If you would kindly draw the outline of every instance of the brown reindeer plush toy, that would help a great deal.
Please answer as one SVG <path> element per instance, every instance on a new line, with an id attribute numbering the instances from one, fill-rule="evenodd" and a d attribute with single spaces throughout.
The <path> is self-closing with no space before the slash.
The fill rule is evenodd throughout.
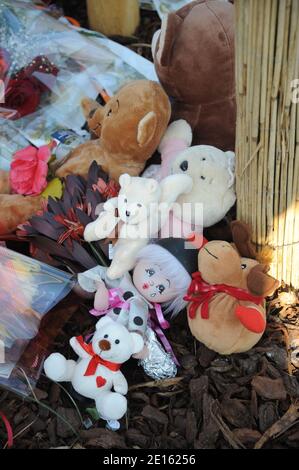
<path id="1" fill-rule="evenodd" d="M 72 151 L 60 162 L 55 167 L 57 177 L 63 177 L 72 174 L 86 175 L 93 160 L 95 160 L 110 177 L 118 181 L 120 174 L 127 173 L 132 176 L 138 176 L 144 168 L 146 162 L 156 150 L 169 122 L 171 112 L 169 99 L 159 84 L 148 80 L 137 80 L 129 83 L 123 87 L 103 106 L 92 100 L 86 98 L 82 102 L 83 110 L 87 120 L 90 131 L 99 138 L 82 144 Z"/>
<path id="2" fill-rule="evenodd" d="M 236 249 L 241 248 L 248 255 L 256 254 L 249 242 L 249 233 L 245 224 L 235 222 L 232 226 L 235 244 L 230 244 L 226 242 L 217 240 L 206 243 L 200 250 L 198 254 L 198 272 L 193 274 L 193 279 L 187 295 L 184 299 L 189 301 L 187 312 L 190 330 L 195 337 L 209 348 L 223 355 L 248 351 L 259 341 L 266 327 L 266 315 L 264 305 L 264 298 L 274 292 L 279 285 L 278 281 L 267 274 L 269 267 L 261 264 L 253 258 L 242 257 Z"/>

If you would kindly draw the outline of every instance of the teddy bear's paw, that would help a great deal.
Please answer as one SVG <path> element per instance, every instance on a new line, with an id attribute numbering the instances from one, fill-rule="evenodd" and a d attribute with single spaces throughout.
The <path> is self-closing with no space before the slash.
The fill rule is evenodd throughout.
<path id="1" fill-rule="evenodd" d="M 119 278 L 128 270 L 127 268 L 119 265 L 111 264 L 107 271 L 107 276 L 112 280 L 114 280 Z"/>
<path id="2" fill-rule="evenodd" d="M 237 317 L 245 328 L 250 331 L 254 333 L 260 334 L 265 330 L 266 324 L 265 320 L 262 315 L 257 309 L 239 305 L 236 309 L 235 313 Z"/>
<path id="3" fill-rule="evenodd" d="M 103 239 L 111 235 L 117 224 L 119 219 L 109 212 L 104 212 L 98 217 L 97 222 L 95 229 L 95 233 L 98 238 L 99 239 Z"/>
<path id="4" fill-rule="evenodd" d="M 84 239 L 89 242 L 94 241 L 101 240 L 107 238 L 112 233 L 118 222 L 118 218 L 114 217 L 113 214 L 106 212 L 102 212 L 99 216 L 95 221 L 90 223 L 85 227 L 84 234 Z"/>
<path id="5" fill-rule="evenodd" d="M 74 350 L 78 344 L 78 341 L 76 337 L 72 337 L 69 341 L 69 343 Z"/>
<path id="6" fill-rule="evenodd" d="M 59 353 L 53 353 L 45 360 L 44 365 L 44 369 L 47 376 L 51 379 L 55 381 L 59 381 L 64 380 L 64 376 L 66 375 L 67 367 L 67 361 L 64 356 Z"/>
<path id="7" fill-rule="evenodd" d="M 127 385 L 119 384 L 120 385 L 115 385 L 114 388 L 115 392 L 119 393 L 119 394 L 123 395 L 127 394 L 128 390 L 128 389 Z"/>
<path id="8" fill-rule="evenodd" d="M 192 130 L 190 125 L 184 119 L 179 119 L 179 120 L 172 122 L 168 127 L 161 141 L 158 149 L 161 153 L 165 149 L 165 145 L 170 141 L 175 140 L 181 140 L 185 142 L 187 147 L 191 146 L 192 140 Z"/>
<path id="9" fill-rule="evenodd" d="M 86 225 L 83 236 L 84 236 L 85 241 L 90 242 L 99 240 L 98 239 L 96 235 L 95 230 L 98 218 L 96 220 Z"/>
<path id="10" fill-rule="evenodd" d="M 103 205 L 104 212 L 105 211 L 110 213 L 114 213 L 112 214 L 114 215 L 116 207 L 111 200 L 107 200 Z"/>

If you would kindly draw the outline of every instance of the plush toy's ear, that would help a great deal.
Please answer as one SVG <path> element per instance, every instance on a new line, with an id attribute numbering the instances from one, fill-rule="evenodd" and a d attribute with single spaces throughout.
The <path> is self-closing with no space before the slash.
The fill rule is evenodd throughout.
<path id="1" fill-rule="evenodd" d="M 151 111 L 145 115 L 140 121 L 138 125 L 137 136 L 137 143 L 141 146 L 145 146 L 153 137 L 155 133 L 157 126 L 157 114 L 152 111 Z"/>
<path id="2" fill-rule="evenodd" d="M 140 352 L 143 348 L 144 346 L 144 341 L 141 335 L 137 333 L 132 332 L 130 335 L 133 341 L 133 349 L 132 354 L 136 354 Z"/>
<path id="3" fill-rule="evenodd" d="M 81 100 L 81 105 L 85 118 L 87 119 L 91 118 L 94 113 L 97 109 L 101 108 L 101 105 L 97 102 L 96 101 L 86 97 Z"/>
<path id="4" fill-rule="evenodd" d="M 98 330 L 104 326 L 114 321 L 107 315 L 103 316 L 96 324 L 96 330 Z"/>
<path id="5" fill-rule="evenodd" d="M 229 187 L 233 185 L 235 177 L 235 153 L 231 151 L 226 151 L 225 154 L 227 157 L 227 168 L 230 176 L 229 181 L 228 183 Z"/>
<path id="6" fill-rule="evenodd" d="M 240 256 L 253 259 L 256 259 L 257 253 L 251 241 L 251 231 L 249 226 L 241 221 L 237 220 L 230 223 L 233 241 Z"/>
<path id="7" fill-rule="evenodd" d="M 158 187 L 158 183 L 155 179 L 149 178 L 148 180 L 147 178 L 146 186 L 149 193 L 152 193 L 156 191 Z"/>
<path id="8" fill-rule="evenodd" d="M 258 264 L 252 268 L 248 275 L 247 280 L 247 287 L 250 292 L 255 295 L 265 297 L 272 295 L 279 286 L 280 282 L 266 273 L 269 271 L 269 266 L 260 264 Z"/>
<path id="9" fill-rule="evenodd" d="M 126 174 L 122 174 L 119 178 L 119 183 L 122 189 L 126 188 L 131 182 L 131 176 L 129 174 L 125 173 Z"/>
<path id="10" fill-rule="evenodd" d="M 154 34 L 152 45 L 152 49 L 153 55 L 158 63 L 163 66 L 169 65 L 170 63 L 173 47 L 174 42 L 177 36 L 177 30 L 180 25 L 183 21 L 175 12 L 169 14 L 164 16 L 162 20 L 161 30 L 159 36 Z"/>

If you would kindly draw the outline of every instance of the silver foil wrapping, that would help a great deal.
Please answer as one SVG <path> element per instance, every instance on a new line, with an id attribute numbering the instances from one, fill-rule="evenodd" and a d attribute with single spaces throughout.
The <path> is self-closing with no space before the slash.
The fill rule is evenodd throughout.
<path id="1" fill-rule="evenodd" d="M 155 380 L 159 380 L 164 379 L 175 377 L 177 373 L 177 368 L 170 354 L 165 351 L 163 347 L 158 340 L 155 333 L 152 329 L 148 327 L 146 331 L 146 345 L 148 349 L 149 353 L 147 357 L 139 361 L 139 365 L 143 367 L 145 373 L 150 377 Z"/>

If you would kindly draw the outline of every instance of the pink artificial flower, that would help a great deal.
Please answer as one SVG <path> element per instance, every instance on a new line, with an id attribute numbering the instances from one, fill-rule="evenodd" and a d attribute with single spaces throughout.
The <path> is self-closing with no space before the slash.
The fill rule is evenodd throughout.
<path id="1" fill-rule="evenodd" d="M 51 156 L 51 152 L 48 146 L 46 145 L 39 148 L 29 146 L 15 153 L 11 164 L 10 177 L 11 187 L 13 192 L 24 195 L 39 195 L 46 188 L 47 184 L 48 165 L 47 164 Z"/>

